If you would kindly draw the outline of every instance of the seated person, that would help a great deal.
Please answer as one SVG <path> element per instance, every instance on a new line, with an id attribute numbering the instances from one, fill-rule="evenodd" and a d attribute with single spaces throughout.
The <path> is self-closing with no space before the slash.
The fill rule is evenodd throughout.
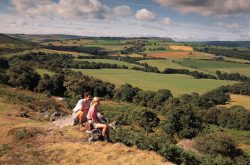
<path id="1" fill-rule="evenodd" d="M 101 128 L 102 130 L 102 136 L 103 136 L 105 140 L 106 137 L 106 140 L 110 142 L 111 141 L 110 139 L 110 135 L 109 126 L 106 124 L 101 123 L 100 119 L 98 117 L 97 113 L 98 113 L 97 109 L 100 103 L 100 99 L 98 97 L 94 97 L 87 115 L 87 118 L 88 122 L 92 124 L 94 128 Z"/>
<path id="2" fill-rule="evenodd" d="M 91 95 L 87 92 L 86 91 L 83 95 L 83 98 L 85 99 L 80 99 L 77 104 L 73 110 L 72 117 L 74 120 L 74 125 L 78 124 L 79 122 L 80 126 L 87 121 L 87 118 L 86 118 L 89 108 L 90 108 L 91 100 L 90 101 Z"/>

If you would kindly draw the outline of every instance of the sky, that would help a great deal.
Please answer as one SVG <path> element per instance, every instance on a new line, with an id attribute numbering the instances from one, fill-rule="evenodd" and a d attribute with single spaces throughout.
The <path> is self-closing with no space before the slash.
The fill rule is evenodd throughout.
<path id="1" fill-rule="evenodd" d="M 250 41 L 250 0 L 0 0 L 0 33 L 44 34 L 66 34 L 86 36 L 99 36 L 122 37 L 160 37 L 164 38 L 169 37 L 177 41 L 209 41 L 213 40 L 224 41 L 237 41 L 241 40 L 246 41 Z"/>

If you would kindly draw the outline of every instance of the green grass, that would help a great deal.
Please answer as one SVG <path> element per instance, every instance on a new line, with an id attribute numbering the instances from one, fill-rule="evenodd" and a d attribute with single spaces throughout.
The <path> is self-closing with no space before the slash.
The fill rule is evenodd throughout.
<path id="1" fill-rule="evenodd" d="M 209 79 L 195 79 L 191 76 L 178 74 L 171 74 L 171 75 L 151 73 L 139 71 L 122 69 L 72 69 L 75 71 L 80 71 L 85 74 L 107 81 L 113 83 L 117 86 L 121 86 L 122 84 L 129 83 L 144 90 L 151 90 L 156 91 L 160 89 L 167 89 L 171 90 L 174 95 L 177 96 L 181 94 L 196 92 L 200 93 L 204 93 L 208 91 L 216 88 L 223 85 L 228 85 L 236 83 L 232 81 L 215 80 Z"/>
<path id="2" fill-rule="evenodd" d="M 122 61 L 107 59 L 76 59 L 74 60 L 81 61 L 86 61 L 99 63 L 103 63 L 116 64 L 120 66 L 124 65 L 129 67 L 130 68 L 136 66 L 136 67 L 140 67 L 142 66 L 138 65 Z"/>
<path id="3" fill-rule="evenodd" d="M 160 71 L 165 71 L 163 70 L 167 68 L 182 69 L 187 69 L 191 71 L 195 71 L 204 72 L 204 71 L 196 69 L 189 67 L 183 66 L 177 63 L 172 60 L 143 60 L 139 62 L 142 63 L 146 63 L 151 66 L 157 67 Z M 206 71 L 205 73 L 207 73 Z"/>
<path id="4" fill-rule="evenodd" d="M 57 73 L 50 71 L 42 69 L 36 69 L 37 73 L 41 75 L 42 76 L 45 74 L 49 74 L 47 75 L 52 76 Z"/>
<path id="5" fill-rule="evenodd" d="M 223 72 L 232 73 L 239 73 L 250 77 L 250 71 L 249 73 L 250 68 L 250 64 L 245 64 L 237 63 L 222 61 L 203 60 L 196 60 L 192 59 L 190 60 L 186 60 L 178 61 L 179 64 L 188 67 L 190 67 L 199 69 L 213 73 L 214 73 L 218 70 Z"/>

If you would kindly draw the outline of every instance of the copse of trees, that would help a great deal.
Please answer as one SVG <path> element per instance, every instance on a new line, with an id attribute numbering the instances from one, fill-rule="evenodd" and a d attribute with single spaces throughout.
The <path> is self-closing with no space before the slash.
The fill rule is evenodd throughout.
<path id="1" fill-rule="evenodd" d="M 230 100 L 230 96 L 225 91 L 220 88 L 213 90 L 208 92 L 201 96 L 199 100 L 197 102 L 198 106 L 203 108 L 207 109 L 211 107 L 213 107 L 217 105 L 223 105 Z"/>
<path id="2" fill-rule="evenodd" d="M 124 65 L 120 66 L 116 64 L 102 63 L 98 62 L 100 63 L 93 62 L 83 61 L 74 61 L 71 65 L 70 67 L 72 68 L 83 69 L 99 69 L 103 68 L 116 69 L 129 69 L 127 68 L 129 67 Z"/>
<path id="3" fill-rule="evenodd" d="M 19 65 L 13 65 L 9 68 L 8 73 L 9 79 L 9 83 L 13 86 L 24 89 L 28 89 L 33 90 L 38 84 L 40 79 L 40 75 L 31 67 L 25 64 L 21 64 Z"/>
<path id="4" fill-rule="evenodd" d="M 52 71 L 56 71 L 58 72 L 64 68 L 68 68 L 87 69 L 99 69 L 103 68 L 120 69 L 128 69 L 128 67 L 123 65 L 124 66 L 120 66 L 116 64 L 102 63 L 91 62 L 85 61 L 74 61 L 72 56 L 71 55 L 57 54 L 48 54 L 41 52 L 37 52 L 39 53 L 33 53 L 29 54 L 19 57 L 14 57 L 14 59 L 12 59 L 12 62 L 18 61 L 17 62 L 23 61 L 28 62 L 37 67 L 50 70 Z"/>
<path id="5" fill-rule="evenodd" d="M 198 79 L 202 78 L 211 79 L 217 79 L 216 76 L 208 74 L 206 74 L 201 72 L 195 71 L 190 71 L 186 69 L 179 69 L 167 68 L 161 73 L 168 74 L 184 74 L 192 76 Z"/>
<path id="6" fill-rule="evenodd" d="M 220 71 L 216 71 L 216 73 L 218 77 L 218 79 L 223 80 L 228 80 L 239 81 L 246 82 L 250 82 L 250 78 L 246 76 L 242 75 L 238 73 L 221 73 Z"/>
<path id="7" fill-rule="evenodd" d="M 250 112 L 243 107 L 239 106 L 233 106 L 230 108 L 212 108 L 206 111 L 204 117 L 204 119 L 207 123 L 217 125 L 223 127 L 231 128 L 235 129 L 244 130 L 250 130 Z"/>
<path id="8" fill-rule="evenodd" d="M 106 82 L 104 82 L 100 80 L 92 78 L 88 76 L 81 74 L 83 73 L 70 71 L 67 73 L 65 73 L 64 86 L 66 88 L 65 95 L 72 97 L 80 96 L 82 93 L 86 92 L 90 92 L 93 96 L 104 97 L 112 98 L 115 86 L 116 85 Z"/>
<path id="9" fill-rule="evenodd" d="M 226 93 L 239 94 L 243 95 L 247 95 L 250 96 L 250 83 L 239 83 L 235 84 L 226 86 L 222 86 L 218 88 L 220 90 Z"/>
<path id="10" fill-rule="evenodd" d="M 115 99 L 128 102 L 132 102 L 134 98 L 137 94 L 140 89 L 139 88 L 135 88 L 131 85 L 126 83 L 127 84 L 122 85 L 120 88 L 116 89 L 114 96 L 114 100 Z"/>
<path id="11" fill-rule="evenodd" d="M 8 84 L 9 78 L 9 77 L 6 73 L 6 71 L 9 67 L 9 61 L 7 59 L 1 58 L 0 59 L 0 83 L 4 84 Z"/>
<path id="12" fill-rule="evenodd" d="M 199 134 L 204 128 L 203 121 L 202 117 L 201 117 L 195 112 L 194 108 L 191 104 L 188 104 L 184 105 L 178 106 L 170 110 L 168 114 L 167 113 L 168 119 L 169 120 L 166 120 L 164 124 L 163 129 L 166 133 L 173 136 L 173 135 L 177 135 L 181 138 L 192 138 Z"/>
<path id="13" fill-rule="evenodd" d="M 71 46 L 57 46 L 49 45 L 45 47 L 48 49 L 56 50 L 65 51 L 70 51 L 82 53 L 93 54 L 91 55 L 105 56 L 109 53 L 108 52 L 102 48 L 96 47 L 87 47 Z"/>
<path id="14" fill-rule="evenodd" d="M 247 50 L 228 49 L 226 46 L 226 48 L 220 47 L 216 47 L 208 46 L 202 45 L 204 46 L 198 46 L 200 47 L 195 46 L 194 49 L 196 51 L 200 51 L 208 53 L 217 55 L 218 56 L 222 56 L 220 55 L 233 58 L 241 59 L 250 60 L 250 51 L 249 49 Z"/>
<path id="15" fill-rule="evenodd" d="M 145 110 L 140 112 L 139 112 L 137 116 L 138 122 L 139 120 L 139 125 L 145 130 L 147 134 L 153 132 L 153 128 L 154 128 L 159 125 L 160 120 L 155 113 L 154 113 L 150 111 Z"/>

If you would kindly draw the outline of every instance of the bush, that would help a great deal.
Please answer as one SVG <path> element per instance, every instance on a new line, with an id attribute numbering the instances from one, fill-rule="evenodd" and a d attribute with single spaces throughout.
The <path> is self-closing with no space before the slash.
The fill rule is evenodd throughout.
<path id="1" fill-rule="evenodd" d="M 195 148 L 202 153 L 207 154 L 214 155 L 218 154 L 224 156 L 232 158 L 233 157 L 237 156 L 239 153 L 238 149 L 237 151 L 235 140 L 230 136 L 224 133 L 217 132 L 215 133 L 211 133 L 196 137 L 195 140 Z"/>
<path id="2" fill-rule="evenodd" d="M 243 107 L 239 106 L 234 106 L 232 107 L 221 111 L 221 112 L 218 116 L 218 125 L 222 126 L 223 127 L 234 128 L 242 130 L 250 130 L 250 112 Z"/>
<path id="3" fill-rule="evenodd" d="M 163 128 L 167 134 L 177 134 L 179 137 L 184 138 L 192 138 L 199 134 L 203 129 L 203 121 L 201 117 L 197 115 L 198 114 L 194 112 L 192 105 L 183 105 L 174 108 L 167 114 L 167 118 L 168 118 L 163 127 Z"/>
<path id="4" fill-rule="evenodd" d="M 8 72 L 9 78 L 9 83 L 14 86 L 19 88 L 28 89 L 32 90 L 37 86 L 40 79 L 40 75 L 36 72 L 35 73 L 34 69 L 24 64 L 14 64 L 9 68 Z"/>
<path id="5" fill-rule="evenodd" d="M 114 98 L 115 99 L 128 102 L 132 102 L 137 93 L 138 93 L 139 89 L 137 88 L 132 88 L 134 87 L 129 84 L 125 84 L 123 85 L 115 91 Z"/>
<path id="6" fill-rule="evenodd" d="M 159 125 L 160 120 L 155 113 L 154 113 L 150 111 L 144 111 L 140 112 L 137 116 L 137 117 L 139 121 L 139 125 L 148 133 L 149 133 L 153 132 L 153 128 Z"/>

